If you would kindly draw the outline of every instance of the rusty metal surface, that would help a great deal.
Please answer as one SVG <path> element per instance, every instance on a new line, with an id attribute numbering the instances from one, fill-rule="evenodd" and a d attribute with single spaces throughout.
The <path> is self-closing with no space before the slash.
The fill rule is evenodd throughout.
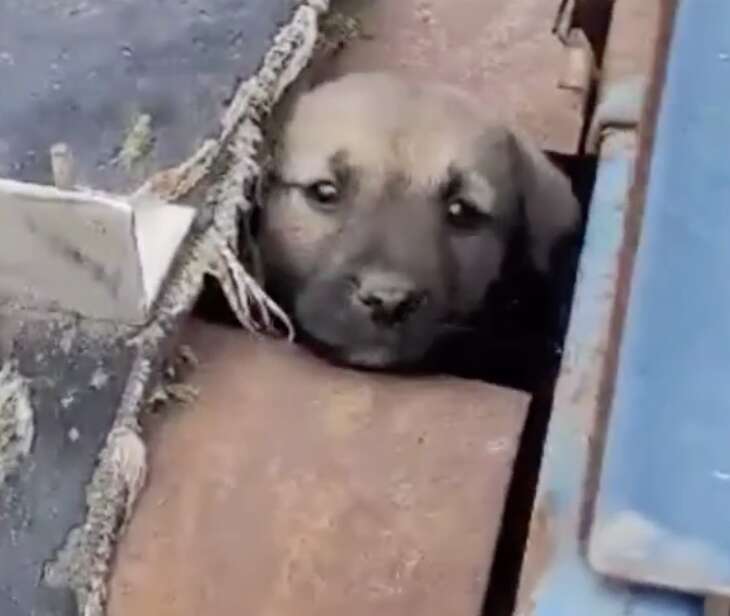
<path id="1" fill-rule="evenodd" d="M 493 112 L 520 126 L 546 149 L 564 153 L 575 153 L 583 124 L 583 98 L 580 94 L 559 88 L 558 84 L 566 60 L 564 46 L 552 32 L 561 0 L 396 0 L 379 0 L 372 3 L 366 3 L 355 12 L 361 19 L 366 38 L 351 43 L 332 66 L 332 73 L 389 68 L 458 84 L 472 91 L 484 101 L 485 110 Z"/>
<path id="2" fill-rule="evenodd" d="M 654 65 L 658 39 L 661 34 L 661 13 L 667 10 L 668 0 L 616 0 L 613 5 L 609 35 L 601 70 L 601 80 L 599 88 L 599 96 L 618 82 L 636 76 L 647 79 L 650 75 Z"/>
<path id="3" fill-rule="evenodd" d="M 189 339 L 201 363 L 190 382 L 201 391 L 196 404 L 172 410 L 152 424 L 150 439 L 150 482 L 120 548 L 111 583 L 110 616 L 231 615 L 248 614 L 286 616 L 369 615 L 476 616 L 480 609 L 511 468 L 529 396 L 477 382 L 449 378 L 400 378 L 333 368 L 293 347 L 250 338 L 242 332 L 198 323 L 189 332 Z"/>
<path id="4" fill-rule="evenodd" d="M 593 116 L 587 147 L 591 152 L 595 152 L 600 144 L 601 133 L 604 129 L 614 127 L 628 128 L 637 126 L 643 110 L 643 106 L 658 54 L 663 52 L 664 47 L 662 39 L 665 34 L 663 25 L 673 10 L 674 2 L 663 0 L 618 0 L 613 7 L 610 29 L 602 65 L 595 110 Z"/>

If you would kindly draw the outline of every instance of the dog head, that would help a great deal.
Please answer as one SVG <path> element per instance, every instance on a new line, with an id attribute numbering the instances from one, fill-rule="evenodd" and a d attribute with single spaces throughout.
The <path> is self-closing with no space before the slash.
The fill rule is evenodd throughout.
<path id="1" fill-rule="evenodd" d="M 352 74 L 314 89 L 299 100 L 284 131 L 274 164 L 262 183 L 261 246 L 267 285 L 273 295 L 294 317 L 303 335 L 335 358 L 350 365 L 381 368 L 416 362 L 429 348 L 444 323 L 465 319 L 479 307 L 491 283 L 498 277 L 509 238 L 524 224 L 531 258 L 538 269 L 547 270 L 553 245 L 578 221 L 579 208 L 566 178 L 534 147 L 503 126 L 486 121 L 475 101 L 448 86 L 416 82 L 385 74 Z"/>

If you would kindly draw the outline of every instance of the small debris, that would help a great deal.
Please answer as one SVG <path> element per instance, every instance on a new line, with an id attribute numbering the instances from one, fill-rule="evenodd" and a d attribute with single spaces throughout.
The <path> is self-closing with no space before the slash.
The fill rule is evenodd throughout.
<path id="1" fill-rule="evenodd" d="M 61 399 L 60 404 L 63 409 L 68 409 L 74 402 L 76 398 L 76 392 L 73 390 L 71 390 Z"/>
<path id="2" fill-rule="evenodd" d="M 185 404 L 189 404 L 195 401 L 198 397 L 200 392 L 196 387 L 182 383 L 163 383 L 156 388 L 149 398 L 148 403 L 149 410 L 153 413 L 158 412 L 164 407 L 171 403 Z"/>
<path id="3" fill-rule="evenodd" d="M 187 384 L 180 383 L 176 384 L 171 384 L 167 386 L 166 391 L 168 398 L 174 402 L 187 403 L 193 402 L 198 398 L 200 393 L 198 388 Z"/>
<path id="4" fill-rule="evenodd" d="M 191 367 L 197 367 L 199 363 L 197 357 L 191 347 L 187 345 L 181 345 L 179 352 L 179 358 L 187 365 Z"/>
<path id="5" fill-rule="evenodd" d="M 152 128 L 152 117 L 148 114 L 140 114 L 136 118 L 126 136 L 123 144 L 115 162 L 119 164 L 128 172 L 130 171 L 151 153 L 155 143 L 155 140 Z"/>
<path id="6" fill-rule="evenodd" d="M 327 14 L 320 19 L 320 30 L 315 49 L 316 54 L 322 54 L 326 56 L 340 51 L 345 48 L 348 44 L 358 40 L 372 40 L 374 36 L 365 32 L 361 20 L 356 17 L 339 12 L 334 11 Z"/>
<path id="7" fill-rule="evenodd" d="M 69 145 L 65 143 L 57 143 L 50 147 L 51 164 L 54 182 L 55 186 L 60 189 L 67 190 L 72 189 L 76 182 L 74 157 Z"/>
<path id="8" fill-rule="evenodd" d="M 499 454 L 503 452 L 509 448 L 511 444 L 509 439 L 501 438 L 497 438 L 491 440 L 486 443 L 486 451 L 490 454 L 494 455 Z"/>
<path id="9" fill-rule="evenodd" d="M 192 349 L 186 345 L 182 345 L 175 357 L 164 369 L 162 382 L 157 386 L 148 399 L 148 409 L 152 412 L 157 412 L 164 406 L 171 403 L 190 404 L 199 398 L 199 389 L 184 382 L 191 370 L 197 367 L 198 360 Z"/>
<path id="10" fill-rule="evenodd" d="M 91 388 L 95 390 L 99 390 L 106 386 L 109 380 L 109 375 L 99 366 L 92 375 L 90 383 Z"/>
<path id="11" fill-rule="evenodd" d="M 78 429 L 74 427 L 72 427 L 68 432 L 68 437 L 70 441 L 74 443 L 78 441 L 80 437 L 80 433 Z"/>
<path id="12" fill-rule="evenodd" d="M 76 332 L 75 328 L 69 327 L 64 330 L 61 336 L 59 343 L 59 347 L 63 353 L 67 355 L 70 354 L 73 343 L 75 338 Z"/>
<path id="13" fill-rule="evenodd" d="M 418 2 L 415 9 L 417 17 L 420 21 L 429 26 L 434 26 L 436 22 L 432 6 L 429 2 Z"/>

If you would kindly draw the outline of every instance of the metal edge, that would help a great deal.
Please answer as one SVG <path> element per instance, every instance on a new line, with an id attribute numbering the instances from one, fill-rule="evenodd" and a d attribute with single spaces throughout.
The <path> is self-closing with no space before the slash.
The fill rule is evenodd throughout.
<path id="1" fill-rule="evenodd" d="M 587 557 L 593 569 L 603 575 L 629 582 L 699 594 L 727 596 L 729 591 L 726 581 L 728 566 L 727 557 L 711 543 L 672 532 L 651 516 L 646 516 L 631 509 L 630 502 L 620 508 L 616 504 L 625 502 L 623 487 L 616 484 L 610 485 L 605 476 L 609 471 L 603 467 L 598 488 L 603 493 L 597 499 L 595 520 L 588 540 Z M 701 22 L 696 14 L 693 23 L 689 15 L 697 6 L 680 0 L 678 4 L 678 33 L 671 45 L 669 63 L 679 62 L 680 54 L 688 53 L 686 42 L 691 36 L 692 23 L 696 29 Z M 672 102 L 678 95 L 687 96 L 687 91 L 679 86 L 676 79 L 672 79 L 671 92 L 659 111 L 658 122 L 662 131 L 669 130 L 674 109 Z M 618 436 L 612 425 L 606 429 L 609 445 L 606 460 L 610 469 L 618 463 L 617 449 L 622 457 L 632 453 L 617 446 Z M 706 610 L 710 613 L 721 605 L 727 610 L 727 600 L 711 595 L 706 604 Z M 725 53 L 719 61 L 726 62 Z M 647 160 L 648 167 L 653 161 Z"/>
<path id="2" fill-rule="evenodd" d="M 515 614 L 519 616 L 700 616 L 703 612 L 702 600 L 685 595 L 635 587 L 602 577 L 591 568 L 586 557 L 585 540 L 589 524 L 601 444 L 605 410 L 615 364 L 615 347 L 620 334 L 631 269 L 643 212 L 643 198 L 648 172 L 648 158 L 653 145 L 653 127 L 664 80 L 665 54 L 671 36 L 675 1 L 662 5 L 662 25 L 657 38 L 649 87 L 644 92 L 643 112 L 640 124 L 616 125 L 609 116 L 601 133 L 597 179 L 589 212 L 586 236 L 578 273 L 564 359 L 554 401 L 523 566 Z"/>

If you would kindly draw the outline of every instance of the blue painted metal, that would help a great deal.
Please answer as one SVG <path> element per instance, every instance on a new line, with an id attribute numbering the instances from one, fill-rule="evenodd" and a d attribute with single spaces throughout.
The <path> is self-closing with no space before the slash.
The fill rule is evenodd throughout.
<path id="1" fill-rule="evenodd" d="M 726 0 L 683 0 L 678 10 L 652 160 L 644 220 L 621 347 L 594 523 L 590 541 L 590 562 L 601 572 L 637 581 L 695 592 L 730 594 L 730 321 L 730 78 L 730 2 Z"/>
<path id="2" fill-rule="evenodd" d="M 585 556 L 581 533 L 584 524 L 586 492 L 594 450 L 593 437 L 599 423 L 601 388 L 611 333 L 611 316 L 617 288 L 620 255 L 625 241 L 624 233 L 636 152 L 636 135 L 634 129 L 611 132 L 603 142 L 598 173 L 579 270 L 572 313 L 546 446 L 516 614 L 520 616 L 699 616 L 702 612 L 702 603 L 694 598 L 670 593 L 658 593 L 610 582 L 591 570 Z"/>

